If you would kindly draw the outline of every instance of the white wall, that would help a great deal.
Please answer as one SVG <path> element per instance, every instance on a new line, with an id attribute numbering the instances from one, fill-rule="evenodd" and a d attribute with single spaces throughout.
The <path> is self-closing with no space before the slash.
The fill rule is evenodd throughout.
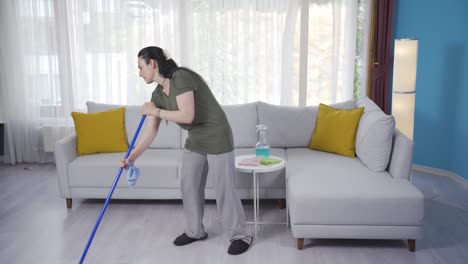
<path id="1" fill-rule="evenodd" d="M 2 108 L 0 104 L 0 123 L 4 123 L 5 119 L 4 121 L 3 115 Z M 0 154 L 0 161 L 2 164 L 4 159 L 3 155 Z M 4 138 L 1 138 L 0 137 L 0 141 L 4 141 Z M 5 137 L 5 128 L 4 130 L 4 137 Z"/>
<path id="2" fill-rule="evenodd" d="M 0 106 L 0 123 L 4 123 L 5 119 L 4 121 L 3 111 L 2 113 L 2 109 Z"/>

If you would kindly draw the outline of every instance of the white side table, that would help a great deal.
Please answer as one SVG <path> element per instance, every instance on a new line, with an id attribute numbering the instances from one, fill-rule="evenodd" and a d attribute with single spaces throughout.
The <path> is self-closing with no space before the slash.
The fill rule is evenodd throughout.
<path id="1" fill-rule="evenodd" d="M 251 158 L 255 158 L 255 155 L 244 155 L 240 156 L 236 156 L 235 161 L 235 165 L 237 170 L 241 172 L 250 173 L 254 174 L 253 175 L 254 202 L 254 227 L 255 239 L 257 236 L 257 224 L 278 224 L 275 222 L 259 222 L 259 193 L 258 174 L 260 173 L 271 172 L 279 170 L 285 167 L 287 162 L 283 159 L 279 157 L 275 156 L 269 156 L 272 158 L 281 160 L 281 162 L 276 164 L 268 165 L 264 165 L 262 164 L 258 166 L 245 166 L 239 165 L 240 161 Z M 288 204 L 286 199 L 286 225 L 288 225 Z"/>

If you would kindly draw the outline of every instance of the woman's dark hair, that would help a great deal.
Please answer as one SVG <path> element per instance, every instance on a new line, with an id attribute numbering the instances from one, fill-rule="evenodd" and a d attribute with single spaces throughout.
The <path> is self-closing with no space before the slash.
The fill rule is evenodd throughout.
<path id="1" fill-rule="evenodd" d="M 151 59 L 155 60 L 158 65 L 159 69 L 159 72 L 163 77 L 168 78 L 172 78 L 172 74 L 178 69 L 178 67 L 174 60 L 170 58 L 168 59 L 161 48 L 154 46 L 150 46 L 144 48 L 140 50 L 138 54 L 138 58 L 141 58 L 140 57 L 144 60 L 147 65 Z"/>

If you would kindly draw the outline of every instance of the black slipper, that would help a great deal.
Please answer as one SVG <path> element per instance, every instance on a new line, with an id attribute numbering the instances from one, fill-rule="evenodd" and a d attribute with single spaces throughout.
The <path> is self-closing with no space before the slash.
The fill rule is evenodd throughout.
<path id="1" fill-rule="evenodd" d="M 233 240 L 230 245 L 228 250 L 228 254 L 233 255 L 238 255 L 243 253 L 247 251 L 253 241 L 253 238 L 248 236 L 249 240 L 250 238 L 249 243 L 244 240 L 246 239 L 241 239 Z"/>
<path id="2" fill-rule="evenodd" d="M 186 233 L 184 233 L 177 237 L 174 241 L 174 245 L 179 246 L 183 246 L 199 240 L 203 240 L 207 238 L 208 236 L 209 235 L 205 232 L 203 236 L 201 238 L 197 238 L 199 239 L 189 237 Z"/>

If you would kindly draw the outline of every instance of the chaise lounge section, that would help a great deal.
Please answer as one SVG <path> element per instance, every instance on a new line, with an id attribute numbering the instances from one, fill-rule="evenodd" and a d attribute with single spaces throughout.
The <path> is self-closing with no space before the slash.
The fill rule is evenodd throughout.
<path id="1" fill-rule="evenodd" d="M 423 215 L 423 195 L 409 181 L 410 170 L 403 174 L 392 175 L 389 171 L 379 172 L 370 171 L 359 159 L 353 159 L 328 153 L 306 149 L 287 149 L 288 160 L 287 175 L 288 200 L 293 234 L 298 240 L 297 248 L 302 250 L 305 238 L 338 238 L 361 239 L 403 239 L 408 241 L 408 248 L 412 253 L 415 249 L 415 240 L 420 238 Z M 393 162 L 397 162 L 399 149 L 395 149 L 394 153 L 396 158 Z M 395 138 L 404 137 L 400 132 L 396 131 Z M 407 148 L 411 142 L 406 142 Z M 398 170 L 393 173 L 403 172 Z"/>

